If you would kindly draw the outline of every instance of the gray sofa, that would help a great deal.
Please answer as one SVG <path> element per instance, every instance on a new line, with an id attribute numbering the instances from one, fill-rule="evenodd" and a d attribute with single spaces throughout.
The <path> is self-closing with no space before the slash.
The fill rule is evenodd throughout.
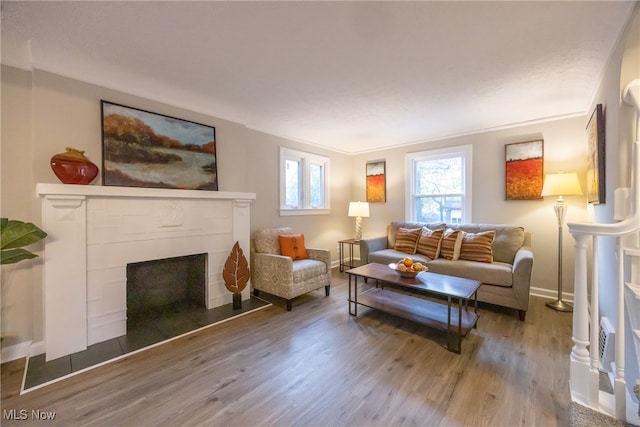
<path id="1" fill-rule="evenodd" d="M 363 264 L 375 262 L 385 264 L 407 257 L 426 264 L 431 272 L 478 280 L 483 283 L 478 292 L 479 301 L 516 309 L 520 319 L 524 321 L 529 304 L 530 283 L 533 264 L 533 254 L 531 250 L 531 235 L 521 227 L 502 224 L 432 224 L 402 221 L 392 221 L 387 228 L 387 235 L 374 238 L 360 240 L 360 259 Z M 493 262 L 479 262 L 462 259 L 452 260 L 441 258 L 431 259 L 421 254 L 409 254 L 394 250 L 398 228 L 414 229 L 425 226 L 432 230 L 448 228 L 469 233 L 478 233 L 495 229 L 495 236 L 492 245 Z"/>

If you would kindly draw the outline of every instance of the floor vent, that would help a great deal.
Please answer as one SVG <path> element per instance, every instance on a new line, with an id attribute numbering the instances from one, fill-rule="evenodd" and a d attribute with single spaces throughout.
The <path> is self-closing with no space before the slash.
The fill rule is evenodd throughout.
<path id="1" fill-rule="evenodd" d="M 613 371 L 611 365 L 614 360 L 615 332 L 610 322 L 607 317 L 602 317 L 600 322 L 599 337 L 599 345 L 600 367 L 602 371 L 609 372 Z"/>

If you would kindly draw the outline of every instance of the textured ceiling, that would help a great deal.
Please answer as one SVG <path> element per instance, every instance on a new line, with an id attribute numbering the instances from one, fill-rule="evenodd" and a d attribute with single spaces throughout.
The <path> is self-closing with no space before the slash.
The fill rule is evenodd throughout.
<path id="1" fill-rule="evenodd" d="M 1 63 L 27 69 L 41 69 L 244 124 L 251 128 L 346 153 L 362 152 L 523 123 L 585 113 L 597 89 L 598 82 L 635 3 L 624 2 L 254 2 L 1 2 Z"/>

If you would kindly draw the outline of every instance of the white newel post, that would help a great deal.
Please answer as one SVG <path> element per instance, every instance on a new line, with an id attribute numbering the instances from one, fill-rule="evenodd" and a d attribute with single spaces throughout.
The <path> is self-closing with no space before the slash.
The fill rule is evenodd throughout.
<path id="1" fill-rule="evenodd" d="M 86 238 L 86 197 L 77 195 L 46 195 L 44 199 L 42 225 L 48 234 L 44 259 L 44 308 L 46 355 L 47 361 L 75 352 L 85 350 L 87 346 L 87 305 Z"/>
<path id="2" fill-rule="evenodd" d="M 575 268 L 574 291 L 573 332 L 572 339 L 574 343 L 570 358 L 570 388 L 572 400 L 590 407 L 590 394 L 589 390 L 590 384 L 590 357 L 588 349 L 589 343 L 589 320 L 587 286 L 587 242 L 590 236 L 583 234 L 572 234 L 575 240 Z"/>
<path id="3" fill-rule="evenodd" d="M 616 347 L 615 358 L 616 368 L 614 385 L 615 405 L 615 413 L 617 418 L 621 419 L 625 419 L 626 413 L 626 391 L 625 368 L 625 323 L 624 280 L 624 249 L 622 237 L 617 237 L 617 255 L 618 267 L 617 300 L 618 311 L 616 331 L 621 331 L 616 334 L 616 338 L 615 347 Z"/>
<path id="4" fill-rule="evenodd" d="M 600 313 L 599 290 L 600 286 L 599 279 L 599 264 L 593 261 L 592 266 L 591 304 L 590 306 L 591 310 L 590 324 L 599 326 L 590 327 L 590 343 L 599 342 L 599 336 L 600 330 L 599 325 Z M 590 345 L 590 357 L 591 361 L 589 387 L 589 401 L 592 407 L 596 407 L 599 403 L 599 387 L 594 387 L 593 384 L 599 384 L 599 378 L 600 374 L 599 370 L 600 360 L 599 348 L 594 348 Z M 592 259 L 597 261 L 599 249 L 599 236 L 593 236 L 592 241 L 593 248 L 592 253 Z"/>

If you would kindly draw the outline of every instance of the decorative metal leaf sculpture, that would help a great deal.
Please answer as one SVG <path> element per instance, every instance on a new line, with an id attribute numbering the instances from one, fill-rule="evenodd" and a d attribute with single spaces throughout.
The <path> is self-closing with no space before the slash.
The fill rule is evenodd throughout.
<path id="1" fill-rule="evenodd" d="M 223 273 L 223 278 L 227 289 L 233 293 L 240 293 L 245 288 L 250 276 L 250 272 L 247 260 L 244 255 L 242 250 L 239 245 L 239 242 L 236 242 L 233 247 L 230 254 L 225 263 Z"/>

